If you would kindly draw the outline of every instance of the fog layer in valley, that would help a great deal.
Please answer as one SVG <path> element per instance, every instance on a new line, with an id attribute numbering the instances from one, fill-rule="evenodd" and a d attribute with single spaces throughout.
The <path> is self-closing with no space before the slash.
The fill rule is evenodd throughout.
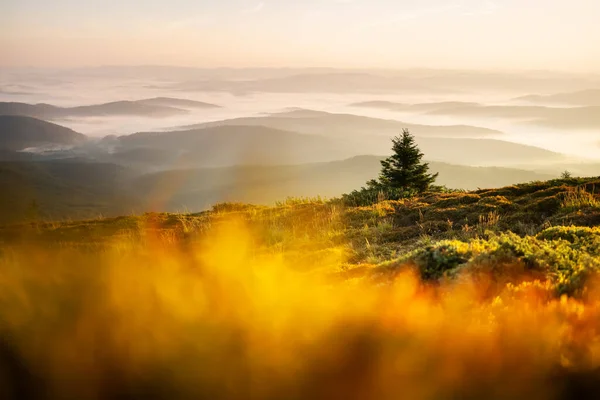
<path id="1" fill-rule="evenodd" d="M 363 185 L 366 180 L 377 175 L 379 157 L 390 154 L 390 139 L 408 127 L 440 178 L 438 183 L 457 188 L 489 187 L 550 178 L 567 169 L 576 175 L 596 175 L 600 164 L 600 111 L 600 78 L 595 75 L 573 75 L 544 72 L 504 73 L 420 70 L 400 71 L 349 71 L 325 69 L 294 70 L 290 69 L 204 69 L 157 67 L 107 67 L 70 70 L 6 69 L 0 71 L 0 152 L 4 165 L 2 185 L 14 181 L 16 175 L 29 177 L 22 184 L 32 198 L 42 192 L 76 187 L 85 200 L 103 197 L 65 176 L 67 168 L 22 170 L 20 163 L 68 163 L 74 171 L 82 163 L 90 164 L 112 191 L 135 187 L 130 204 L 137 209 L 187 207 L 197 212 L 220 200 L 270 202 L 289 195 L 316 195 L 335 196 Z M 53 176 L 40 187 L 40 180 L 31 176 L 42 172 Z M 162 199 L 154 203 L 135 198 L 141 194 Z M 105 174 L 115 174 L 114 165 L 121 169 L 116 178 L 105 181 Z M 165 189 L 164 181 L 180 182 Z"/>

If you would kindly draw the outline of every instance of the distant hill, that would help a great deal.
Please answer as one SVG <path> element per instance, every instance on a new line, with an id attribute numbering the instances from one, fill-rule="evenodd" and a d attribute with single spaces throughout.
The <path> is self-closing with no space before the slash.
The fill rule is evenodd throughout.
<path id="1" fill-rule="evenodd" d="M 293 164 L 334 160 L 355 155 L 359 148 L 351 142 L 345 143 L 319 135 L 311 135 L 292 132 L 261 126 L 229 126 L 225 125 L 171 132 L 154 132 L 138 133 L 118 138 L 119 151 L 139 149 L 159 149 L 170 153 L 175 166 L 223 166 L 241 164 Z M 167 157 L 164 153 L 160 157 Z"/>
<path id="2" fill-rule="evenodd" d="M 458 139 L 436 138 L 416 138 L 417 143 L 427 159 L 455 164 L 478 166 L 510 166 L 525 163 L 557 163 L 566 161 L 564 155 L 537 147 L 493 139 Z"/>
<path id="3" fill-rule="evenodd" d="M 365 154 L 384 155 L 390 152 L 391 138 L 401 132 L 402 124 L 395 121 L 375 120 L 393 124 L 397 129 L 389 129 L 386 134 L 374 128 L 370 130 L 358 127 L 359 118 L 355 127 L 348 123 L 345 115 L 325 114 L 333 132 L 322 127 L 320 114 L 315 118 L 311 117 L 314 112 L 301 110 L 289 113 L 282 117 L 231 120 L 197 125 L 195 129 L 159 132 L 145 132 L 103 140 L 98 146 L 105 146 L 113 153 L 135 151 L 139 157 L 137 162 L 146 158 L 150 168 L 159 169 L 229 166 L 243 164 L 296 164 L 332 161 Z M 476 166 L 506 166 L 529 163 L 553 163 L 565 160 L 564 156 L 541 148 L 492 139 L 451 138 L 425 137 L 419 135 L 420 131 L 414 127 L 417 142 L 427 158 L 434 161 Z M 237 125 L 246 121 L 255 123 L 276 121 L 287 127 L 296 126 L 301 132 L 258 125 Z M 346 128 L 335 132 L 336 126 L 333 122 L 337 117 L 346 122 Z M 113 158 L 103 160 L 122 163 L 125 161 L 121 156 L 118 161 Z"/>
<path id="4" fill-rule="evenodd" d="M 139 101 L 119 101 L 95 105 L 91 105 L 74 107 L 59 107 L 47 104 L 32 104 L 13 102 L 0 102 L 0 115 L 15 115 L 26 116 L 49 120 L 73 117 L 125 116 L 164 117 L 189 113 L 189 111 L 178 108 L 163 105 L 153 104 L 154 99 Z"/>
<path id="5" fill-rule="evenodd" d="M 600 129 L 600 106 L 578 107 L 571 107 L 565 108 L 538 106 L 486 106 L 476 105 L 474 106 L 463 106 L 451 108 L 444 108 L 428 111 L 427 114 L 466 117 L 499 118 L 523 120 L 537 125 L 565 129 Z"/>
<path id="6" fill-rule="evenodd" d="M 25 121 L 29 123 L 12 124 L 10 129 L 5 129 L 5 151 L 17 151 L 30 147 L 55 145 L 59 148 L 35 149 L 33 160 L 66 159 L 70 158 L 100 162 L 114 163 L 149 170 L 160 170 L 178 168 L 222 167 L 244 164 L 283 165 L 333 161 L 365 154 L 384 155 L 390 153 L 390 139 L 401 131 L 402 126 L 399 122 L 373 119 L 349 118 L 345 115 L 322 113 L 306 110 L 297 110 L 272 118 L 266 117 L 267 122 L 279 121 L 303 129 L 302 133 L 258 125 L 237 125 L 242 120 L 261 122 L 262 118 L 233 120 L 202 124 L 200 128 L 175 131 L 143 132 L 118 137 L 111 136 L 98 141 L 85 141 L 85 136 L 63 127 L 27 117 L 5 116 L 5 127 L 9 126 L 8 121 Z M 412 128 L 421 149 L 430 160 L 455 164 L 478 166 L 506 166 L 536 163 L 551 163 L 564 162 L 564 156 L 541 148 L 492 139 L 476 139 L 456 137 L 422 137 L 413 125 L 406 125 Z M 359 121 L 393 124 L 397 129 L 390 129 L 385 133 L 378 129 L 367 130 L 367 126 L 358 127 Z M 7 161 L 24 159 L 11 154 L 0 154 L 0 159 Z M 336 118 L 346 122 L 346 129 L 334 131 Z M 325 130 L 319 123 L 324 115 L 333 132 Z M 63 135 L 50 139 L 45 139 L 43 132 L 56 132 Z M 353 120 L 358 123 L 354 126 L 347 122 Z M 69 145 L 80 145 L 72 148 L 64 149 Z M 311 128 L 324 133 L 311 132 Z M 39 130 L 43 126 L 50 131 Z"/>
<path id="7" fill-rule="evenodd" d="M 81 162 L 69 162 L 56 161 L 52 162 L 0 162 L 0 195 L 0 223 L 9 223 L 32 219 L 92 218 L 100 216 L 130 214 L 138 205 L 124 183 L 130 178 L 130 173 L 124 168 L 116 165 Z"/>
<path id="8" fill-rule="evenodd" d="M 101 215 L 107 216 L 146 211 L 201 211 L 220 201 L 247 201 L 256 203 L 269 204 L 290 196 L 319 196 L 333 197 L 360 187 L 368 180 L 377 176 L 380 169 L 380 156 L 361 156 L 341 161 L 295 165 L 245 165 L 221 168 L 177 169 L 142 175 L 138 175 L 134 170 L 113 164 L 75 161 L 21 162 L 0 162 L 0 190 L 3 194 L 0 200 L 0 223 L 9 223 L 34 218 L 58 219 L 69 218 L 92 218 Z M 456 188 L 472 189 L 552 178 L 552 174 L 541 174 L 529 171 L 496 167 L 486 168 L 468 167 L 431 162 L 432 171 L 441 173 L 437 183 Z"/>
<path id="9" fill-rule="evenodd" d="M 541 173 L 558 175 L 566 170 L 573 174 L 573 176 L 600 176 L 600 162 L 589 161 L 576 163 L 577 162 L 564 162 L 545 165 L 528 164 L 526 163 L 514 166 L 514 168 L 536 171 Z"/>
<path id="10" fill-rule="evenodd" d="M 377 177 L 381 167 L 380 163 L 381 157 L 371 156 L 360 156 L 345 160 L 323 163 L 287 166 L 239 166 L 225 168 L 174 170 L 144 175 L 133 182 L 132 187 L 148 201 L 147 206 L 155 205 L 157 211 L 203 210 L 215 203 L 224 201 L 269 204 L 284 199 L 288 196 L 318 196 L 335 197 L 365 185 L 366 181 Z M 431 171 L 440 173 L 437 183 L 454 188 L 473 189 L 555 178 L 555 175 L 538 173 L 523 170 L 493 167 L 469 167 L 434 162 L 430 164 Z"/>
<path id="11" fill-rule="evenodd" d="M 408 77 L 393 77 L 372 73 L 356 71 L 340 71 L 334 72 L 298 73 L 291 72 L 286 76 L 280 76 L 264 77 L 260 79 L 216 79 L 188 80 L 163 87 L 172 90 L 205 92 L 210 91 L 228 91 L 234 93 L 243 94 L 263 92 L 272 93 L 379 93 L 396 90 L 409 91 L 430 91 L 436 89 Z"/>
<path id="12" fill-rule="evenodd" d="M 386 94 L 409 93 L 435 93 L 503 91 L 509 93 L 527 93 L 586 89 L 598 82 L 597 76 L 540 72 L 510 73 L 498 72 L 420 69 L 404 70 L 380 70 L 300 69 L 255 70 L 242 69 L 216 71 L 205 73 L 169 72 L 171 82 L 159 86 L 163 89 L 196 92 L 225 91 L 238 94 L 259 93 L 353 93 Z"/>
<path id="13" fill-rule="evenodd" d="M 550 95 L 531 95 L 515 98 L 516 101 L 522 101 L 540 104 L 552 104 L 586 106 L 600 106 L 600 89 L 588 89 L 590 90 L 585 90 L 573 92 L 561 93 Z"/>
<path id="14" fill-rule="evenodd" d="M 372 108 L 403 112 L 423 112 L 432 111 L 449 108 L 466 107 L 475 107 L 480 105 L 479 103 L 469 102 L 450 101 L 446 102 L 419 103 L 415 104 L 409 104 L 386 101 L 369 101 L 367 102 L 362 102 L 350 104 L 350 106 L 355 107 Z"/>
<path id="15" fill-rule="evenodd" d="M 398 134 L 404 128 L 409 129 L 417 136 L 454 137 L 482 137 L 494 135 L 503 135 L 500 131 L 479 127 L 463 125 L 439 126 L 412 124 L 394 120 L 388 120 L 361 116 L 350 114 L 341 114 L 310 110 L 295 109 L 290 111 L 263 116 L 231 119 L 182 127 L 188 129 L 221 126 L 257 125 L 308 134 L 320 134 L 329 136 L 352 137 L 358 135 L 379 135 L 390 136 Z"/>
<path id="16" fill-rule="evenodd" d="M 159 106 L 179 107 L 184 108 L 220 108 L 221 106 L 214 104 L 184 99 L 165 97 L 157 97 L 155 98 L 147 99 L 135 101 L 135 103 L 148 105 Z"/>
<path id="17" fill-rule="evenodd" d="M 600 128 L 600 107 L 572 107 L 564 108 L 541 106 L 488 106 L 471 102 L 442 102 L 407 104 L 384 101 L 370 101 L 350 104 L 355 107 L 372 108 L 403 112 L 410 112 L 459 117 L 498 118 L 518 120 L 542 126 L 566 129 L 595 129 Z"/>
<path id="18" fill-rule="evenodd" d="M 51 123 L 30 117 L 20 116 L 0 115 L 0 150 L 9 151 L 17 151 L 32 147 L 55 146 L 70 146 L 79 144 L 86 141 L 87 137 L 70 129 Z"/>

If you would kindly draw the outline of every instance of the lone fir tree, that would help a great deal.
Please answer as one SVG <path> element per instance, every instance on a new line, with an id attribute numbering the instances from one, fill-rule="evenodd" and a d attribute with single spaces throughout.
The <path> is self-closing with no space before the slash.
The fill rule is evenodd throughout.
<path id="1" fill-rule="evenodd" d="M 407 129 L 404 129 L 402 135 L 392 139 L 393 145 L 392 149 L 394 154 L 386 159 L 381 161 L 382 168 L 378 182 L 371 182 L 371 185 L 375 184 L 380 186 L 406 190 L 413 190 L 419 193 L 426 191 L 435 180 L 439 174 L 428 174 L 429 164 L 421 162 L 423 155 L 416 144 L 414 138 Z"/>

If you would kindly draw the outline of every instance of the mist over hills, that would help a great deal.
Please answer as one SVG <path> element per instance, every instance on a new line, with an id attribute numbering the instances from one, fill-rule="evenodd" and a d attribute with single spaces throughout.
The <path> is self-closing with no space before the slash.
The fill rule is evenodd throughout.
<path id="1" fill-rule="evenodd" d="M 153 166 L 160 166 L 159 160 L 171 160 L 171 164 L 162 167 L 202 167 L 229 166 L 237 164 L 294 164 L 310 162 L 331 161 L 364 154 L 384 155 L 389 153 L 391 135 L 396 135 L 399 131 L 394 131 L 389 136 L 384 134 L 379 135 L 335 137 L 316 134 L 299 133 L 257 125 L 219 125 L 208 124 L 201 128 L 169 132 L 146 132 L 123 136 L 105 140 L 102 145 L 112 148 L 113 152 L 134 151 L 141 157 L 147 157 Z M 447 138 L 416 137 L 417 143 L 430 160 L 465 165 L 508 166 L 520 163 L 552 163 L 566 160 L 563 155 L 536 147 L 492 139 Z M 160 152 L 158 159 L 152 161 L 152 154 Z"/>
<path id="2" fill-rule="evenodd" d="M 584 130 L 595 129 L 600 129 L 600 106 L 573 107 L 523 106 L 489 105 L 485 105 L 473 102 L 442 102 L 411 104 L 405 104 L 387 101 L 371 101 L 350 104 L 354 107 L 372 108 L 402 112 L 413 112 L 431 115 L 438 115 L 456 117 L 495 118 L 521 121 L 536 125 L 560 129 L 580 129 Z"/>
<path id="3" fill-rule="evenodd" d="M 291 196 L 336 196 L 360 187 L 379 173 L 379 160 L 390 152 L 390 138 L 409 128 L 434 173 L 439 172 L 438 184 L 467 189 L 500 186 L 555 177 L 566 169 L 576 175 L 596 175 L 599 165 L 542 148 L 518 143 L 514 135 L 542 134 L 529 123 L 564 131 L 566 141 L 578 130 L 597 129 L 598 106 L 594 104 L 596 90 L 575 91 L 597 86 L 598 77 L 547 73 L 472 73 L 465 71 L 412 70 L 408 71 L 311 69 L 209 69 L 150 67 L 110 67 L 46 73 L 31 71 L 15 73 L 15 80 L 2 81 L 2 100 L 24 99 L 0 103 L 0 179 L 7 211 L 3 221 L 19 221 L 31 212 L 29 205 L 36 202 L 47 218 L 86 217 L 148 211 L 202 210 L 221 200 L 268 203 Z M 516 93 L 541 93 L 515 100 L 529 105 L 507 103 L 516 97 Z M 179 97 L 177 93 L 200 89 L 205 94 Z M 130 99 L 133 93 L 141 100 L 104 102 L 113 98 Z M 71 89 L 80 86 L 88 91 L 80 96 Z M 60 120 L 72 130 L 43 120 Z M 72 107 L 59 107 L 52 104 L 91 104 Z M 403 121 L 394 119 L 394 111 L 400 112 Z M 35 91 L 55 94 L 36 97 Z M 7 92 L 22 91 L 22 96 Z"/>
<path id="4" fill-rule="evenodd" d="M 530 95 L 518 97 L 513 100 L 520 101 L 541 104 L 564 105 L 587 106 L 600 106 L 600 89 L 589 89 L 587 90 L 555 94 L 551 95 Z"/>
<path id="5" fill-rule="evenodd" d="M 219 106 L 212 104 L 189 100 L 163 97 L 133 101 L 118 101 L 94 105 L 71 107 L 60 107 L 48 104 L 31 104 L 15 102 L 0 102 L 0 115 L 18 115 L 50 120 L 74 117 L 130 116 L 156 117 L 157 118 L 185 114 L 190 112 L 185 109 L 176 107 L 197 108 L 218 108 Z"/>
<path id="6" fill-rule="evenodd" d="M 221 106 L 215 104 L 185 99 L 166 97 L 157 97 L 153 98 L 140 100 L 135 101 L 135 103 L 148 105 L 167 106 L 171 107 L 194 108 L 208 109 L 215 108 L 221 108 Z"/>
<path id="7" fill-rule="evenodd" d="M 374 118 L 350 114 L 331 113 L 320 111 L 301 109 L 295 109 L 288 111 L 255 117 L 236 118 L 181 127 L 187 129 L 220 126 L 262 126 L 308 134 L 321 134 L 329 136 L 347 137 L 371 135 L 376 136 L 391 136 L 396 135 L 404 129 L 408 129 L 414 132 L 416 136 L 457 137 L 477 137 L 497 135 L 502 135 L 502 132 L 491 129 L 465 125 L 437 126 L 405 123 L 400 121 Z"/>
<path id="8" fill-rule="evenodd" d="M 492 139 L 467 139 L 429 138 L 417 138 L 416 142 L 430 160 L 473 166 L 509 166 L 527 162 L 543 164 L 564 162 L 566 158 L 564 155 L 537 147 Z"/>
<path id="9" fill-rule="evenodd" d="M 213 169 L 174 170 L 145 175 L 136 180 L 134 185 L 136 192 L 147 193 L 146 198 L 152 199 L 151 204 L 157 204 L 169 211 L 204 209 L 215 203 L 224 201 L 269 204 L 287 197 L 321 196 L 335 197 L 365 185 L 366 181 L 377 176 L 381 166 L 379 162 L 383 157 L 369 156 L 362 156 L 344 160 L 325 163 L 281 166 L 242 166 Z M 430 165 L 431 171 L 441 173 L 437 183 L 458 188 L 473 189 L 538 180 L 551 179 L 554 175 L 514 169 L 493 167 L 469 167 L 432 162 Z"/>
<path id="10" fill-rule="evenodd" d="M 365 154 L 383 155 L 389 153 L 390 138 L 406 127 L 415 132 L 418 144 L 429 160 L 457 164 L 479 166 L 507 166 L 530 163 L 553 163 L 566 161 L 564 156 L 541 148 L 493 139 L 476 139 L 460 137 L 460 132 L 478 131 L 480 128 L 453 126 L 430 127 L 385 120 L 342 114 L 333 114 L 308 110 L 295 110 L 288 112 L 253 118 L 242 118 L 195 125 L 194 129 L 172 131 L 144 132 L 120 136 L 109 136 L 99 141 L 91 140 L 85 141 L 86 137 L 71 130 L 64 131 L 77 138 L 66 142 L 57 139 L 49 143 L 79 145 L 69 149 L 46 152 L 45 158 L 68 158 L 79 157 L 101 162 L 111 162 L 156 170 L 175 168 L 221 167 L 242 164 L 297 164 L 332 161 Z M 30 141 L 38 132 L 30 125 L 34 122 L 26 119 L 23 130 L 28 130 L 30 142 L 18 146 L 7 141 L 4 150 L 22 150 L 28 147 L 37 147 L 48 144 L 43 134 L 34 141 Z M 432 136 L 435 132 L 454 133 L 448 137 L 433 137 L 420 135 L 424 133 Z M 48 124 L 38 120 L 37 125 L 58 129 L 58 125 Z M 13 132 L 18 132 L 15 127 L 23 117 L 13 117 Z M 14 156 L 3 159 L 15 160 Z M 38 153 L 43 149 L 33 149 Z"/>
<path id="11" fill-rule="evenodd" d="M 206 92 L 228 92 L 242 94 L 261 92 L 282 93 L 332 92 L 339 93 L 394 93 L 424 91 L 431 93 L 444 93 L 474 91 L 510 91 L 549 94 L 561 91 L 583 90 L 600 86 L 600 76 L 591 74 L 575 74 L 544 71 L 499 72 L 467 70 L 450 70 L 419 68 L 398 70 L 386 69 L 297 68 L 201 68 L 158 66 L 107 66 L 103 67 L 81 68 L 49 73 L 59 78 L 68 77 L 103 79 L 145 78 L 163 81 L 152 86 L 166 90 Z"/>
<path id="12" fill-rule="evenodd" d="M 177 157 L 177 162 L 183 165 L 218 166 L 259 163 L 264 164 L 291 164 L 309 162 L 326 161 L 348 157 L 356 154 L 359 149 L 351 143 L 343 143 L 324 136 L 299 133 L 261 126 L 208 126 L 204 128 L 169 132 L 143 132 L 116 138 L 120 149 L 147 148 L 161 149 L 170 152 Z"/>
<path id="13" fill-rule="evenodd" d="M 32 147 L 61 146 L 72 146 L 83 143 L 87 140 L 86 136 L 65 127 L 30 117 L 9 115 L 0 115 L 0 150 L 7 151 L 17 151 Z"/>
<path id="14" fill-rule="evenodd" d="M 102 215 L 115 215 L 130 214 L 135 210 L 140 210 L 139 203 L 129 191 L 124 183 L 130 175 L 127 169 L 117 165 L 79 162 L 50 161 L 52 162 L 0 162 L 0 190 L 3 194 L 0 198 L 0 223 L 13 223 L 33 219 L 95 218 Z"/>
<path id="15" fill-rule="evenodd" d="M 450 107 L 428 111 L 427 113 L 433 115 L 458 116 L 464 116 L 484 118 L 501 118 L 522 120 L 537 125 L 562 129 L 600 129 L 600 106 L 563 108 L 539 106 L 489 106 L 475 105 L 473 106 L 462 106 L 450 108 Z"/>
<path id="16" fill-rule="evenodd" d="M 146 174 L 134 169 L 107 163 L 58 160 L 42 162 L 0 162 L 0 191 L 6 194 L 0 202 L 0 223 L 16 222 L 30 218 L 33 211 L 39 213 L 39 217 L 55 219 L 70 218 L 94 218 L 100 215 L 111 216 L 149 211 L 201 211 L 211 207 L 214 203 L 225 201 L 272 204 L 289 196 L 319 196 L 334 197 L 360 187 L 379 174 L 381 156 L 361 156 L 339 161 L 295 165 L 242 165 L 218 168 L 176 169 Z M 473 189 L 548 179 L 557 176 L 518 169 L 491 167 L 470 167 L 432 162 L 430 166 L 432 171 L 441 173 L 437 183 L 457 188 Z"/>
<path id="17" fill-rule="evenodd" d="M 232 122 L 201 124 L 201 128 L 173 131 L 147 132 L 93 139 L 52 123 L 23 116 L 0 116 L 0 123 L 10 134 L 0 136 L 0 145 L 4 146 L 0 158 L 0 191 L 10 194 L 2 199 L 0 223 L 17 222 L 31 218 L 32 212 L 49 219 L 98 217 L 148 211 L 201 211 L 220 201 L 234 201 L 270 204 L 290 196 L 321 196 L 334 197 L 357 188 L 378 175 L 382 156 L 366 156 L 362 154 L 389 154 L 391 134 L 398 134 L 399 122 L 297 109 L 256 119 L 282 123 L 310 133 L 301 133 L 259 125 L 238 125 L 239 119 Z M 566 161 L 564 156 L 540 148 L 492 139 L 417 136 L 416 141 L 430 162 L 432 172 L 440 172 L 438 184 L 467 189 L 501 186 L 527 181 L 548 179 L 559 175 L 555 169 L 544 172 L 522 169 L 497 167 L 532 163 L 555 164 L 554 169 Z M 331 119 L 330 126 L 335 128 L 335 120 L 346 127 L 334 132 L 317 135 L 318 121 Z M 387 134 L 372 135 L 376 128 L 367 129 L 371 122 L 388 128 Z M 361 121 L 364 125 L 351 128 L 354 121 Z M 48 144 L 58 144 L 64 147 L 52 148 Z M 490 167 L 470 167 L 469 164 Z"/>
<path id="18" fill-rule="evenodd" d="M 365 102 L 352 103 L 350 106 L 355 107 L 360 107 L 380 109 L 403 112 L 423 112 L 432 111 L 449 108 L 464 107 L 471 106 L 473 107 L 481 105 L 479 103 L 471 102 L 450 101 L 444 102 L 421 103 L 415 104 L 409 104 L 386 101 L 369 101 Z"/>
<path id="19" fill-rule="evenodd" d="M 277 117 L 273 120 L 267 117 L 266 121 L 290 130 L 279 129 L 258 124 L 261 118 L 251 119 L 257 125 L 238 125 L 241 120 L 224 121 L 215 123 L 201 124 L 199 128 L 175 131 L 143 132 L 128 135 L 107 137 L 99 141 L 88 141 L 73 149 L 55 152 L 54 158 L 83 157 L 98 161 L 150 168 L 157 170 L 174 168 L 230 166 L 238 164 L 295 164 L 332 161 L 365 154 L 385 155 L 389 153 L 390 137 L 397 135 L 402 123 L 358 117 L 358 119 L 324 113 L 327 118 L 334 117 L 329 123 L 334 130 L 336 120 L 344 121 L 348 129 L 340 128 L 334 132 L 328 131 L 318 121 L 322 118 L 312 118 L 313 112 L 302 111 L 283 118 Z M 481 139 L 416 136 L 417 143 L 430 160 L 465 165 L 507 166 L 528 163 L 547 163 L 564 161 L 564 156 L 541 148 L 492 139 Z M 356 120 L 387 126 L 388 130 L 381 132 L 374 126 L 370 129 L 357 123 L 352 130 L 352 121 Z M 84 135 L 78 137 L 83 141 Z"/>

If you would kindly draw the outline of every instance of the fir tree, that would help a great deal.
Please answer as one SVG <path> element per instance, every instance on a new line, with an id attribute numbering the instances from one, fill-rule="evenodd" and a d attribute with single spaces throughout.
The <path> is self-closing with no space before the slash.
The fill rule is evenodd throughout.
<path id="1" fill-rule="evenodd" d="M 413 137 L 406 128 L 401 135 L 392 139 L 393 145 L 392 149 L 394 154 L 386 159 L 381 161 L 382 168 L 378 182 L 372 181 L 368 183 L 372 186 L 380 186 L 401 189 L 409 191 L 414 190 L 420 193 L 426 191 L 435 180 L 439 174 L 428 174 L 429 166 L 427 163 L 420 163 L 423 155 L 416 144 Z"/>
<path id="2" fill-rule="evenodd" d="M 561 177 L 563 179 L 567 179 L 572 178 L 572 174 L 568 170 L 564 170 L 566 171 L 562 172 Z"/>

